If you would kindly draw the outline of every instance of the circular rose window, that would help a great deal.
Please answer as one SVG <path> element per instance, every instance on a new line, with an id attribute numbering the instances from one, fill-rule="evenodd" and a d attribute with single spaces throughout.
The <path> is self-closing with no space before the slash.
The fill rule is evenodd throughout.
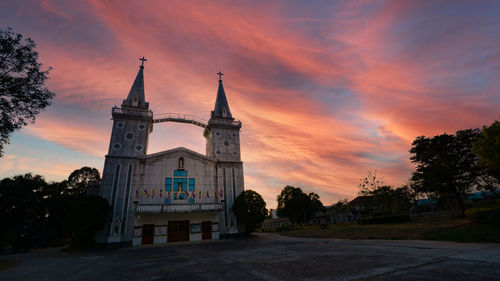
<path id="1" fill-rule="evenodd" d="M 116 127 L 121 128 L 125 127 L 124 126 L 124 122 L 120 121 L 119 120 L 116 124 Z"/>

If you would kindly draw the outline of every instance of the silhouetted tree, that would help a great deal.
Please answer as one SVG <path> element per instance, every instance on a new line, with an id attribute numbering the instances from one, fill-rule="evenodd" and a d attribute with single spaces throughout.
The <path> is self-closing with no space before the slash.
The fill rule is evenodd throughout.
<path id="1" fill-rule="evenodd" d="M 238 197 L 233 205 L 232 209 L 237 219 L 238 225 L 240 227 L 240 231 L 247 233 L 247 234 L 252 232 L 256 229 L 259 224 L 263 222 L 266 217 L 268 213 L 266 208 L 266 204 L 261 195 L 256 192 L 252 190 L 244 190 Z"/>
<path id="2" fill-rule="evenodd" d="M 99 174 L 97 170 L 89 167 L 84 167 L 75 171 L 69 176 L 69 180 L 59 182 L 47 183 L 42 176 L 28 174 L 5 178 L 0 181 L 0 220 L 2 224 L 0 231 L 0 246 L 11 245 L 14 251 L 40 247 L 62 245 L 69 239 L 73 232 L 72 220 L 69 216 L 70 206 L 77 200 L 84 196 L 87 184 L 99 180 Z"/>
<path id="3" fill-rule="evenodd" d="M 71 229 L 71 234 L 70 245 L 75 248 L 88 248 L 94 246 L 95 242 L 94 236 L 95 232 L 104 228 L 108 219 L 110 207 L 106 199 L 99 196 L 92 195 L 75 200 L 71 206 L 69 214 L 69 218 Z"/>
<path id="4" fill-rule="evenodd" d="M 412 179 L 420 192 L 431 194 L 445 201 L 457 216 L 463 216 L 465 211 L 464 199 L 465 195 L 471 191 L 481 173 L 481 169 L 477 164 L 477 158 L 472 152 L 472 143 L 479 134 L 479 129 L 471 129 L 465 130 L 457 131 L 455 135 L 444 134 L 428 138 L 424 136 L 417 137 L 412 144 L 411 153 L 411 161 L 418 166 L 413 174 Z"/>
<path id="5" fill-rule="evenodd" d="M 41 65 L 38 61 L 38 53 L 34 50 L 36 46 L 35 42 L 29 38 L 24 39 L 22 35 L 12 32 L 10 28 L 6 30 L 0 30 L 0 158 L 3 154 L 3 149 L 5 144 L 9 143 L 9 135 L 13 132 L 28 124 L 28 122 L 33 123 L 39 112 L 49 105 L 51 100 L 55 94 L 44 87 L 50 69 L 44 71 L 40 70 Z"/>
<path id="6" fill-rule="evenodd" d="M 498 197 L 500 197 L 497 191 L 499 189 L 500 181 L 500 121 L 495 121 L 489 126 L 484 126 L 481 132 L 474 142 L 472 150 L 478 157 L 479 161 L 479 165 L 485 168 L 485 172 L 480 179 L 480 187 L 485 190 L 491 191 Z"/>
<path id="7" fill-rule="evenodd" d="M 82 197 L 86 195 L 87 191 L 87 187 L 92 184 L 96 184 L 100 182 L 100 175 L 98 170 L 94 168 L 87 167 L 83 167 L 76 170 L 71 173 L 67 181 L 69 194 L 76 197 Z"/>
<path id="8" fill-rule="evenodd" d="M 325 208 L 320 200 L 320 196 L 317 194 L 312 192 L 308 194 L 309 200 L 310 198 L 311 209 L 311 213 L 313 214 L 319 211 L 321 211 L 325 209 Z"/>
<path id="9" fill-rule="evenodd" d="M 323 206 L 319 199 L 319 195 L 313 193 L 307 194 L 303 192 L 301 188 L 297 188 L 292 186 L 286 186 L 277 197 L 278 204 L 277 213 L 279 217 L 288 218 L 293 223 L 303 223 L 308 221 L 312 216 L 314 212 L 318 208 Z M 313 201 L 315 201 L 315 205 L 313 208 Z"/>
<path id="10" fill-rule="evenodd" d="M 39 175 L 26 174 L 0 180 L 0 220 L 2 224 L 0 236 L 1 245 L 12 245 L 14 251 L 43 246 L 45 242 L 46 237 L 42 228 L 45 219 L 46 209 L 43 203 L 43 190 L 48 186 L 43 177 Z"/>

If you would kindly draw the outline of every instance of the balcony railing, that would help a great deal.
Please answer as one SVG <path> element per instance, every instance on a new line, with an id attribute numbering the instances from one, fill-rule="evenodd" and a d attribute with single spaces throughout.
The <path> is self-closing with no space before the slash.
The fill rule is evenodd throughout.
<path id="1" fill-rule="evenodd" d="M 125 108 L 112 107 L 112 113 L 115 114 L 124 114 L 142 116 L 153 117 L 153 112 L 149 110 L 148 111 L 142 110 L 137 110 Z"/>
<path id="2" fill-rule="evenodd" d="M 135 213 L 177 213 L 196 212 L 219 211 L 223 210 L 223 203 L 209 203 L 207 204 L 137 204 L 135 207 Z"/>

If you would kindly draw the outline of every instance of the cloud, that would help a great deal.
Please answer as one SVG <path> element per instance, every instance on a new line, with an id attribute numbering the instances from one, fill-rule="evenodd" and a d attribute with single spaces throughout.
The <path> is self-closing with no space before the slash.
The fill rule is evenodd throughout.
<path id="1" fill-rule="evenodd" d="M 3 3 L 0 22 L 26 33 L 38 42 L 41 61 L 53 67 L 48 87 L 58 93 L 54 105 L 41 115 L 35 125 L 25 128 L 30 134 L 96 157 L 102 157 L 107 151 L 110 132 L 110 109 L 126 97 L 138 69 L 138 58 L 144 55 L 149 59 L 145 68 L 146 96 L 155 114 L 170 112 L 194 114 L 207 119 L 214 104 L 217 87 L 216 72 L 224 71 L 224 83 L 232 113 L 242 121 L 242 156 L 245 163 L 246 185 L 263 194 L 272 207 L 279 190 L 289 183 L 319 193 L 324 202 L 356 197 L 359 181 L 370 168 L 376 168 L 388 184 L 402 185 L 412 172 L 408 151 L 412 140 L 418 135 L 433 135 L 491 123 L 498 115 L 500 80 L 500 65 L 498 5 L 494 3 L 395 1 L 350 1 L 328 2 L 315 5 L 285 2 L 223 2 L 149 1 L 147 5 L 137 2 L 93 1 L 78 3 L 48 1 L 29 3 L 38 9 L 23 9 L 20 3 Z M 199 128 L 168 124 L 155 125 L 150 145 L 150 153 L 182 145 L 203 153 L 204 141 Z"/>

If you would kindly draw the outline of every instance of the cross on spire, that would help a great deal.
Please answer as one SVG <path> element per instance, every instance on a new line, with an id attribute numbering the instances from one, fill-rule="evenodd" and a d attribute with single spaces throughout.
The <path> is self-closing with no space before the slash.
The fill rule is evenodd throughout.
<path id="1" fill-rule="evenodd" d="M 219 75 L 219 81 L 222 81 L 221 77 L 223 76 L 221 75 L 225 75 L 223 73 L 219 71 L 217 74 Z"/>
<path id="2" fill-rule="evenodd" d="M 144 66 L 144 62 L 148 60 L 143 56 L 144 57 L 138 59 L 142 61 L 141 66 L 142 68 Z"/>

